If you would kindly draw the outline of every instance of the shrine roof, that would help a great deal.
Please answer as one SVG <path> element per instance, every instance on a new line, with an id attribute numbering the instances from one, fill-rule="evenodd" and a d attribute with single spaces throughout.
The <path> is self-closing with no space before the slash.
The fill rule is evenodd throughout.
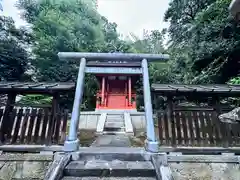
<path id="1" fill-rule="evenodd" d="M 64 83 L 56 82 L 58 83 L 52 82 L 54 83 L 38 82 L 0 82 L 0 92 L 3 93 L 20 93 L 18 94 L 27 93 L 47 93 L 45 94 L 59 93 L 67 91 L 74 91 L 75 89 L 75 83 Z"/>
<path id="2" fill-rule="evenodd" d="M 182 85 L 164 84 L 153 84 L 152 87 L 153 91 L 157 93 L 166 93 L 175 94 L 177 93 L 181 94 L 188 93 L 202 93 L 213 94 L 230 95 L 237 94 L 235 95 L 240 95 L 240 85 L 229 85 L 225 84 L 217 85 L 219 84 L 200 85 L 188 85 L 180 84 Z"/>
<path id="3" fill-rule="evenodd" d="M 85 58 L 88 61 L 94 60 L 103 61 L 115 60 L 120 61 L 141 61 L 142 59 L 146 59 L 150 61 L 166 61 L 169 59 L 169 55 L 165 54 L 143 54 L 125 53 L 98 53 L 80 52 L 59 52 L 58 55 L 60 59 L 71 59 L 69 60 Z"/>

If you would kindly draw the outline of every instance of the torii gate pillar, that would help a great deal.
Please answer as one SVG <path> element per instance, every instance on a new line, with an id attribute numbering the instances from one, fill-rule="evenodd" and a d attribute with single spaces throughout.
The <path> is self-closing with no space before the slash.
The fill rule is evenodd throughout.
<path id="1" fill-rule="evenodd" d="M 62 52 L 58 54 L 60 59 L 73 59 L 77 60 L 81 59 L 80 64 L 78 75 L 77 83 L 74 102 L 71 120 L 69 132 L 69 135 L 66 140 L 64 146 L 64 151 L 69 152 L 73 151 L 77 151 L 79 147 L 79 141 L 77 137 L 77 133 L 79 122 L 80 111 L 80 107 L 82 99 L 84 80 L 85 72 L 90 72 L 93 73 L 93 69 L 89 71 L 88 61 L 97 61 L 95 62 L 104 61 L 120 61 L 126 62 L 120 65 L 125 67 L 124 71 L 121 71 L 121 74 L 125 73 L 129 74 L 130 72 L 134 73 L 138 73 L 143 75 L 144 102 L 147 135 L 146 150 L 150 152 L 158 152 L 159 144 L 156 139 L 155 134 L 153 116 L 149 78 L 148 65 L 148 61 L 159 61 L 166 60 L 170 59 L 168 55 L 150 54 L 134 54 L 112 53 L 80 53 Z M 101 73 L 112 72 L 113 68 L 111 67 L 104 67 Z M 133 67 L 129 67 L 129 62 L 133 63 L 134 61 Z M 118 67 L 113 67 L 116 69 Z"/>

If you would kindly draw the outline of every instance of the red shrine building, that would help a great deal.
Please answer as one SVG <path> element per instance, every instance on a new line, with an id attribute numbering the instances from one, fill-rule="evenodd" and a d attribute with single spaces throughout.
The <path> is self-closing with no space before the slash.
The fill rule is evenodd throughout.
<path id="1" fill-rule="evenodd" d="M 136 91 L 135 86 L 141 72 L 140 63 L 134 62 L 133 63 L 121 61 L 105 61 L 107 62 L 88 61 L 87 68 L 86 72 L 90 73 L 95 74 L 99 83 L 99 89 L 97 93 L 96 104 L 96 110 L 136 110 Z"/>
<path id="2" fill-rule="evenodd" d="M 136 91 L 134 88 L 135 84 L 137 80 L 137 76 L 136 75 L 126 74 L 120 75 L 122 74 L 114 74 L 110 75 L 106 74 L 100 74 L 102 75 L 97 75 L 97 78 L 99 82 L 99 84 L 101 84 L 100 88 L 97 94 L 96 110 L 103 109 L 136 109 Z"/>

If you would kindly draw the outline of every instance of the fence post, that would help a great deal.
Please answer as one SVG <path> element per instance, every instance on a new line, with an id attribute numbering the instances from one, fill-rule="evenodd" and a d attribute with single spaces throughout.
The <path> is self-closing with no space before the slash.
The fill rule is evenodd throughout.
<path id="1" fill-rule="evenodd" d="M 221 113 L 222 112 L 221 109 L 220 101 L 219 97 L 213 97 L 213 102 L 214 108 L 217 114 L 217 118 Z"/>
<path id="2" fill-rule="evenodd" d="M 167 96 L 167 114 L 168 120 L 171 120 L 173 112 L 173 97 L 171 96 Z"/>
<path id="3" fill-rule="evenodd" d="M 51 139 L 52 142 L 52 137 L 55 137 L 57 132 L 55 132 L 60 130 L 58 129 L 56 129 L 57 123 L 57 115 L 59 112 L 59 97 L 60 97 L 58 93 L 54 93 L 53 95 L 52 104 L 51 113 L 51 117 L 50 121 L 52 122 L 51 125 L 52 125 L 51 130 L 52 128 L 51 132 L 52 134 L 50 135 Z"/>
<path id="4" fill-rule="evenodd" d="M 5 141 L 5 136 L 8 132 L 8 131 L 12 130 L 9 128 L 11 127 L 10 124 L 11 122 L 9 121 L 10 115 L 10 114 L 13 110 L 16 98 L 16 95 L 18 94 L 13 93 L 9 93 L 8 96 L 7 102 L 6 104 L 4 113 L 2 121 L 2 125 L 0 131 L 0 141 Z"/>

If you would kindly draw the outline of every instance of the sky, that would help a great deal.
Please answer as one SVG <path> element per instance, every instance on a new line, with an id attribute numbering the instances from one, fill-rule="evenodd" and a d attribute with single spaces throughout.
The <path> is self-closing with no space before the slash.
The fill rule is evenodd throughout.
<path id="1" fill-rule="evenodd" d="M 168 27 L 168 24 L 163 22 L 164 14 L 168 7 L 169 0 L 98 0 L 98 11 L 112 22 L 116 22 L 118 24 L 118 28 L 121 34 L 125 36 L 129 35 L 129 33 L 133 33 L 138 36 L 142 36 L 144 28 L 146 30 L 162 29 Z"/>
<path id="2" fill-rule="evenodd" d="M 6 16 L 10 16 L 14 19 L 17 26 L 24 25 L 25 23 L 20 17 L 20 13 L 16 7 L 15 6 L 15 2 L 16 4 L 17 0 L 2 0 L 3 12 L 0 13 Z"/>
<path id="3" fill-rule="evenodd" d="M 140 37 L 141 38 L 144 30 L 152 30 L 156 29 L 160 30 L 164 28 L 168 27 L 168 23 L 163 22 L 164 12 L 167 10 L 170 0 L 98 0 L 98 9 L 99 13 L 107 18 L 111 22 L 116 22 L 118 25 L 118 31 L 124 38 L 132 33 Z M 3 10 L 2 14 L 13 17 L 15 21 L 17 26 L 25 25 L 25 23 L 20 17 L 20 13 L 15 6 L 14 6 L 17 0 L 3 0 Z"/>

